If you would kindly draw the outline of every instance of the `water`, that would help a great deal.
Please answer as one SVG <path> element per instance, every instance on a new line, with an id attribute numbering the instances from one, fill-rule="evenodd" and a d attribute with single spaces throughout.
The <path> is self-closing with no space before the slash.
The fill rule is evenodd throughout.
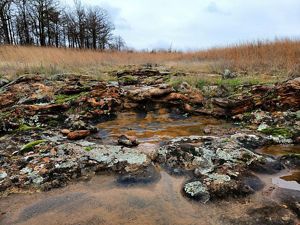
<path id="1" fill-rule="evenodd" d="M 144 112 L 137 113 L 133 112 L 127 112 L 119 113 L 116 119 L 98 124 L 99 131 L 99 136 L 103 139 L 104 143 L 115 143 L 118 137 L 123 134 L 137 137 L 141 143 L 156 143 L 173 138 L 178 137 L 194 135 L 204 135 L 203 129 L 209 126 L 212 131 L 219 130 L 221 127 L 226 128 L 232 127 L 232 125 L 223 120 L 218 120 L 212 117 L 198 116 L 189 116 L 185 114 L 181 114 L 175 113 L 166 109 L 159 109 L 159 110 L 146 113 Z"/>
<path id="2" fill-rule="evenodd" d="M 249 208 L 262 206 L 268 202 L 268 197 L 258 193 L 247 198 L 238 200 L 222 201 L 205 204 L 206 205 L 184 198 L 180 191 L 185 180 L 185 177 L 173 177 L 162 171 L 160 180 L 153 184 L 129 187 L 124 187 L 116 185 L 116 178 L 113 176 L 98 176 L 87 182 L 80 182 L 62 189 L 58 189 L 45 193 L 40 193 L 32 195 L 21 195 L 11 196 L 0 201 L 0 210 L 5 213 L 0 220 L 0 224 L 38 225 L 42 224 L 46 225 L 67 224 L 103 224 L 107 225 L 120 224 L 129 224 L 136 225 L 143 224 L 147 225 L 160 224 L 170 224 L 174 225 L 191 224 L 200 225 L 233 224 L 232 221 L 241 217 L 245 217 Z"/>
<path id="3" fill-rule="evenodd" d="M 257 151 L 260 153 L 277 157 L 279 157 L 283 155 L 290 154 L 300 154 L 300 145 L 270 145 L 272 146 L 267 146 L 260 149 Z"/>
<path id="4" fill-rule="evenodd" d="M 298 170 L 292 170 L 290 171 L 284 172 L 284 174 L 276 175 L 272 178 L 272 183 L 278 187 L 287 189 L 300 191 L 300 171 Z M 257 152 L 275 157 L 278 157 L 289 154 L 300 154 L 300 145 L 270 145 L 272 146 L 267 146 L 257 150 Z"/>

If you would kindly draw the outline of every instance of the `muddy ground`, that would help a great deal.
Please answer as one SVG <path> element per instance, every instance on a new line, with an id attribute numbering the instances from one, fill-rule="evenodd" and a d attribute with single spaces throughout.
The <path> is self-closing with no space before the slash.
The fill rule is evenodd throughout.
<path id="1" fill-rule="evenodd" d="M 114 177 L 116 193 L 132 186 L 144 185 L 140 192 L 155 185 L 159 187 L 167 176 L 171 185 L 175 176 L 182 179 L 176 190 L 172 192 L 183 205 L 191 204 L 201 208 L 218 208 L 213 212 L 218 213 L 226 209 L 219 207 L 222 202 L 230 208 L 239 205 L 240 200 L 251 202 L 232 216 L 217 217 L 214 213 L 215 220 L 201 220 L 190 217 L 178 224 L 205 224 L 296 224 L 300 214 L 299 182 L 300 148 L 300 78 L 295 78 L 273 85 L 242 85 L 229 92 L 222 86 L 206 86 L 204 92 L 183 82 L 175 86 L 169 85 L 170 77 L 177 75 L 167 69 L 148 67 L 112 72 L 115 81 L 102 82 L 87 76 L 70 75 L 57 75 L 49 77 L 34 75 L 26 75 L 12 81 L 0 81 L 0 161 L 1 221 L 5 224 L 31 224 L 25 218 L 27 204 L 35 204 L 24 194 L 15 195 L 15 193 L 51 192 L 53 204 L 60 204 L 61 200 L 55 201 L 55 195 L 68 190 L 76 189 L 79 181 L 93 179 L 87 183 L 93 188 L 95 177 Z M 118 216 L 119 220 L 111 221 L 114 215 L 106 215 L 101 224 L 127 223 L 124 216 Z M 39 215 L 34 219 L 34 214 L 30 218 L 33 224 L 44 218 L 51 224 L 60 224 L 47 219 L 47 215 Z M 172 213 L 168 211 L 169 218 L 163 218 L 165 222 L 160 222 L 159 218 L 149 224 L 170 224 Z M 81 220 L 70 220 L 68 224 L 85 224 L 88 218 Z M 42 201 L 44 194 L 37 194 L 34 201 Z M 158 193 L 166 197 L 164 188 L 159 188 Z M 42 205 L 49 214 L 56 212 Z M 66 186 L 70 189 L 52 190 Z M 238 217 L 239 212 L 249 216 Z M 16 206 L 15 210 L 8 206 L 12 204 Z M 182 210 L 189 210 L 189 206 L 184 206 Z M 214 93 L 207 95 L 207 89 Z M 21 222 L 16 217 L 19 212 Z M 148 204 L 152 201 L 143 199 Z M 91 190 L 80 190 L 89 193 Z M 91 212 L 90 217 L 96 216 Z"/>

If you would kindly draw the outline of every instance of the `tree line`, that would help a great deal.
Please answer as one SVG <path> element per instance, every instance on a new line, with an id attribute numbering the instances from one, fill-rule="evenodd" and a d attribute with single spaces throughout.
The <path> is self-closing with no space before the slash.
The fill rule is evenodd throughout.
<path id="1" fill-rule="evenodd" d="M 126 46 L 121 36 L 113 36 L 114 26 L 107 12 L 103 8 L 97 7 L 88 7 L 82 4 L 80 0 L 74 0 L 74 7 L 71 8 L 62 6 L 59 0 L 0 0 L 0 44 L 27 45 L 48 46 L 89 49 L 98 49 L 103 50 L 108 49 L 121 50 Z"/>

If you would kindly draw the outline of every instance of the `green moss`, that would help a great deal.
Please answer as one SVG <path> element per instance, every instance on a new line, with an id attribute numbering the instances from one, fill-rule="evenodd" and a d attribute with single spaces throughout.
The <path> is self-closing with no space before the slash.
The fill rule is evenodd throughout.
<path id="1" fill-rule="evenodd" d="M 21 148 L 20 153 L 22 154 L 26 152 L 31 151 L 35 146 L 40 144 L 46 142 L 46 140 L 35 140 L 37 141 L 33 141 L 26 144 Z"/>
<path id="2" fill-rule="evenodd" d="M 80 97 L 81 95 L 82 97 L 82 93 L 78 94 L 70 95 L 60 94 L 62 95 L 56 95 L 55 98 L 55 103 L 58 104 L 62 104 L 68 102 L 73 101 Z"/>
<path id="3" fill-rule="evenodd" d="M 274 128 L 270 127 L 272 128 L 267 128 L 262 130 L 261 132 L 268 135 L 277 136 L 281 136 L 287 138 L 291 138 L 293 136 L 293 132 L 290 130 L 286 128 Z"/>
<path id="4" fill-rule="evenodd" d="M 182 82 L 182 80 L 178 79 L 170 79 L 169 84 L 171 86 L 176 90 L 177 90 Z"/>
<path id="5" fill-rule="evenodd" d="M 88 152 L 93 150 L 93 147 L 89 146 L 87 147 L 85 147 L 84 150 Z"/>
<path id="6" fill-rule="evenodd" d="M 134 76 L 128 75 L 126 76 L 121 76 L 123 77 L 119 78 L 119 82 L 126 84 L 136 84 L 138 82 L 138 78 Z"/>
<path id="7" fill-rule="evenodd" d="M 207 86 L 208 84 L 209 83 L 205 80 L 198 80 L 196 86 L 198 89 L 202 90 L 204 86 Z"/>
<path id="8" fill-rule="evenodd" d="M 40 129 L 39 127 L 33 127 L 29 126 L 26 124 L 21 124 L 17 130 L 18 131 L 22 132 L 23 131 L 27 131 L 31 130 Z"/>
<path id="9" fill-rule="evenodd" d="M 217 81 L 217 85 L 222 85 L 229 88 L 235 88 L 243 84 L 244 83 L 241 79 L 237 78 L 233 78 L 235 79 L 225 79 L 227 80 L 221 79 Z"/>

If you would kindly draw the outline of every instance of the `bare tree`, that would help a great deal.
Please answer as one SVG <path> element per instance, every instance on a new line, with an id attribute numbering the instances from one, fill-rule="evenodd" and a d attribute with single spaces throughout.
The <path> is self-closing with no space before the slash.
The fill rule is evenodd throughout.
<path id="1" fill-rule="evenodd" d="M 10 13 L 10 8 L 13 1 L 11 0 L 1 0 L 0 5 L 0 13 L 1 29 L 3 33 L 4 37 L 4 43 L 7 44 L 11 44 L 11 39 L 9 26 L 10 22 L 10 18 L 11 19 L 9 15 Z"/>
<path id="2" fill-rule="evenodd" d="M 120 51 L 124 49 L 126 45 L 125 42 L 121 36 L 115 36 L 110 44 L 110 49 Z"/>
<path id="3" fill-rule="evenodd" d="M 75 6 L 71 11 L 63 9 L 59 0 L 0 0 L 0 43 L 10 44 L 31 45 L 63 47 L 76 48 L 87 48 L 103 50 L 109 48 L 113 48 L 116 50 L 121 50 L 124 40 L 120 37 L 113 37 L 112 32 L 115 26 L 112 24 L 108 14 L 105 10 L 99 7 L 87 7 L 82 4 L 80 0 L 74 0 Z"/>

